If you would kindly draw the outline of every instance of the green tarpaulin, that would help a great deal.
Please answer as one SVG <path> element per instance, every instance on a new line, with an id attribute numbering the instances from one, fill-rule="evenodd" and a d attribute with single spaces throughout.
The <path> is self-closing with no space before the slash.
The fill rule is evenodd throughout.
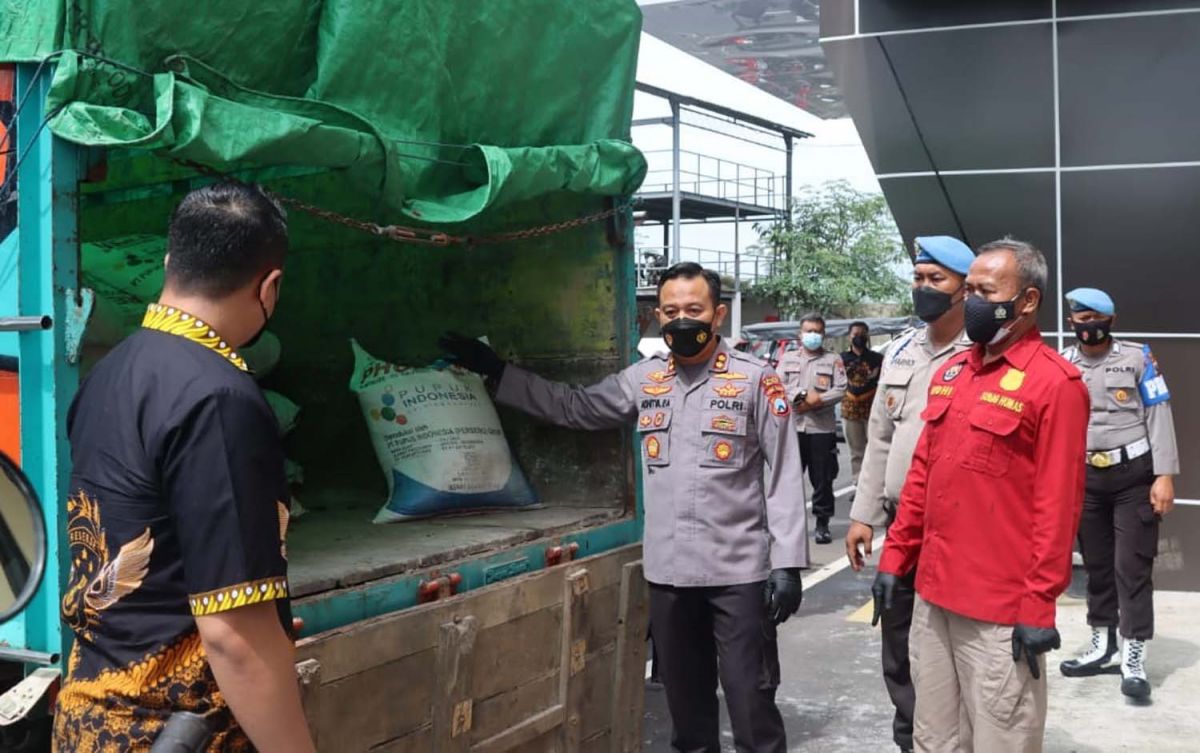
<path id="1" fill-rule="evenodd" d="M 48 110 L 52 132 L 79 144 L 148 149 L 222 170 L 283 165 L 349 169 L 367 191 L 378 191 L 388 208 L 425 223 L 444 224 L 472 219 L 497 206 L 563 191 L 602 196 L 631 195 L 645 175 L 645 158 L 628 142 L 641 14 L 632 0 L 207 0 L 0 0 L 0 62 L 39 62 L 58 52 Z"/>

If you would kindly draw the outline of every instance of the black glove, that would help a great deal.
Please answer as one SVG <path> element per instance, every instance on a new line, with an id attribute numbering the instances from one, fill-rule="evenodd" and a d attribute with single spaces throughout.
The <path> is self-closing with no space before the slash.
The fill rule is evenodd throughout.
<path id="1" fill-rule="evenodd" d="M 899 580 L 898 576 L 880 571 L 876 576 L 872 586 L 872 591 L 874 606 L 874 610 L 871 624 L 873 628 L 878 624 L 883 614 L 891 609 L 893 605 L 895 588 Z"/>
<path id="2" fill-rule="evenodd" d="M 784 622 L 798 611 L 802 601 L 802 588 L 800 568 L 783 568 L 773 570 L 770 574 L 765 587 L 765 601 L 768 615 L 775 626 Z"/>
<path id="3" fill-rule="evenodd" d="M 442 335 L 438 341 L 438 345 L 446 354 L 451 363 L 482 375 L 493 385 L 499 382 L 506 365 L 505 361 L 500 358 L 493 349 L 481 341 L 451 332 Z"/>
<path id="4" fill-rule="evenodd" d="M 1018 624 L 1013 628 L 1012 641 L 1013 662 L 1019 662 L 1021 655 L 1025 654 L 1029 668 L 1034 679 L 1040 679 L 1040 673 L 1037 657 L 1041 654 L 1061 647 L 1060 635 L 1056 628 L 1039 628 Z"/>

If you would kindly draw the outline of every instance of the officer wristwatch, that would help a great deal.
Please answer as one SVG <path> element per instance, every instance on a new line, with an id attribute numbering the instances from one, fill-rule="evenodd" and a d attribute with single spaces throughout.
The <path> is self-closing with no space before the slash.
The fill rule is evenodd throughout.
<path id="1" fill-rule="evenodd" d="M 807 389 L 803 389 L 798 392 L 796 399 L 796 403 L 804 403 L 807 399 L 808 391 Z"/>

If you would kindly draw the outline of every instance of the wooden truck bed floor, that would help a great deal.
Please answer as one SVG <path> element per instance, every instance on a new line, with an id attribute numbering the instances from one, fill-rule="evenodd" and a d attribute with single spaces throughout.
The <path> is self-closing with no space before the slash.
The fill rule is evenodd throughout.
<path id="1" fill-rule="evenodd" d="M 341 494 L 324 493 L 318 496 L 301 498 L 309 512 L 291 522 L 288 539 L 289 579 L 293 598 L 310 595 L 430 567 L 540 538 L 571 532 L 622 517 L 624 511 L 611 507 L 575 507 L 551 506 L 520 512 L 488 512 L 380 525 L 371 522 L 381 502 L 378 495 L 352 492 Z"/>

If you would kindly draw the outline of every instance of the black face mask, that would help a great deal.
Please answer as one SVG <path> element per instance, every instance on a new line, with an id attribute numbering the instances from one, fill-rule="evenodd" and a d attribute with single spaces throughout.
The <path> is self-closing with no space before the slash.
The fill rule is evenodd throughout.
<path id="1" fill-rule="evenodd" d="M 662 328 L 662 334 L 667 345 L 672 352 L 684 358 L 689 358 L 700 354 L 713 338 L 712 323 L 684 317 L 673 319 Z"/>
<path id="2" fill-rule="evenodd" d="M 861 350 L 867 349 L 869 342 L 869 338 L 866 336 L 856 336 L 851 339 L 852 346 Z"/>
<path id="3" fill-rule="evenodd" d="M 1015 311 L 1016 301 L 1021 297 L 1020 293 L 1011 300 L 1004 302 L 992 302 L 973 295 L 968 295 L 965 300 L 965 328 L 969 339 L 976 343 L 989 345 L 999 341 L 1002 327 L 1015 319 Z"/>
<path id="4" fill-rule="evenodd" d="M 263 316 L 263 323 L 259 330 L 247 341 L 240 346 L 241 349 L 251 348 L 258 343 L 269 326 L 270 316 L 261 298 L 258 299 Z M 261 291 L 261 282 L 259 287 Z"/>
<path id="5" fill-rule="evenodd" d="M 1081 343 L 1087 345 L 1099 345 L 1108 341 L 1111 335 L 1111 320 L 1102 319 L 1085 322 L 1072 322 L 1075 334 Z"/>
<path id="6" fill-rule="evenodd" d="M 912 290 L 912 296 L 914 307 L 914 312 L 918 318 L 927 323 L 935 321 L 951 309 L 953 302 L 953 293 L 947 293 L 927 285 L 923 285 Z"/>

